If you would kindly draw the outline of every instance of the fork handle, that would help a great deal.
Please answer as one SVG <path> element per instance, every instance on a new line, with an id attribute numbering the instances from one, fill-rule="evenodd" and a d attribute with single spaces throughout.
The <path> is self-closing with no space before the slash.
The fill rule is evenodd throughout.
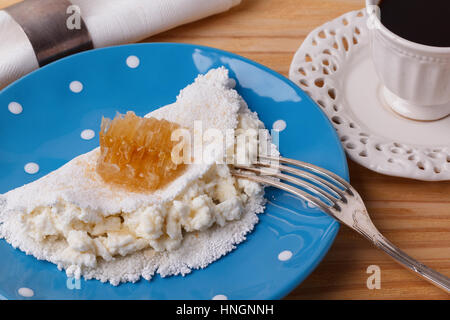
<path id="1" fill-rule="evenodd" d="M 397 247 L 382 235 L 380 234 L 374 242 L 377 247 L 384 251 L 395 260 L 402 265 L 408 269 L 416 273 L 426 280 L 450 294 L 450 278 L 430 268 L 414 259 L 408 255 L 403 251 Z"/>

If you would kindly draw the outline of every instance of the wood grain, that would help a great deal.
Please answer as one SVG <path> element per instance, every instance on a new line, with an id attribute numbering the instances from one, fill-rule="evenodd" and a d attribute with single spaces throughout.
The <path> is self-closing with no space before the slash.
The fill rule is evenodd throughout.
<path id="1" fill-rule="evenodd" d="M 348 11 L 359 9 L 364 5 L 364 0 L 243 0 L 242 4 L 227 12 L 171 30 L 145 40 L 144 42 L 180 42 L 207 45 L 234 52 L 263 64 L 287 76 L 290 63 L 294 53 L 309 32 L 314 28 Z M 424 182 L 386 176 L 372 172 L 351 161 L 349 163 L 352 183 L 365 200 L 374 222 L 389 239 L 415 258 L 445 274 L 450 276 L 450 182 Z M 335 242 L 324 260 L 305 282 L 292 292 L 286 299 L 449 299 L 449 296 L 398 265 L 348 228 L 342 227 Z M 370 265 L 378 265 L 381 269 L 381 289 L 369 290 L 365 284 L 369 275 L 365 272 Z M 0 8 L 18 1 L 16 0 L 0 0 Z"/>

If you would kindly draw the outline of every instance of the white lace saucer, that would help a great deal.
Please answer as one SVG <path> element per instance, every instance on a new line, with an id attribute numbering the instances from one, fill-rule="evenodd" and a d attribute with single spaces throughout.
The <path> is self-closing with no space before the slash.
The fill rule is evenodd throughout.
<path id="1" fill-rule="evenodd" d="M 337 130 L 347 154 L 356 162 L 374 171 L 389 175 L 425 180 L 450 180 L 450 117 L 438 121 L 423 122 L 406 119 L 394 113 L 381 97 L 382 86 L 378 78 L 371 57 L 369 35 L 365 10 L 350 12 L 316 29 L 310 33 L 296 53 L 290 67 L 289 78 L 303 89 L 321 106 Z"/>

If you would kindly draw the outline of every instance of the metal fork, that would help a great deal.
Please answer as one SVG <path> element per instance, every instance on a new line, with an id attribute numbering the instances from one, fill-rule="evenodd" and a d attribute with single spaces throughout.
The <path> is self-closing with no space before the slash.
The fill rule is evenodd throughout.
<path id="1" fill-rule="evenodd" d="M 359 194 L 348 182 L 335 174 L 323 168 L 301 161 L 280 157 L 259 156 L 259 160 L 251 166 L 235 165 L 232 174 L 237 177 L 273 186 L 291 193 L 316 206 L 326 213 L 359 233 L 372 242 L 375 246 L 384 251 L 395 260 L 402 265 L 448 293 L 450 293 L 450 278 L 428 267 L 412 258 L 389 241 L 375 227 Z M 281 181 L 290 182 L 288 184 Z"/>

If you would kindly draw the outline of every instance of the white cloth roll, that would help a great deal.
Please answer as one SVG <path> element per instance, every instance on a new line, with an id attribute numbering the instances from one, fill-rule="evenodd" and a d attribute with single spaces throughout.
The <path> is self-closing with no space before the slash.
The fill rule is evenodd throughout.
<path id="1" fill-rule="evenodd" d="M 10 15 L 4 11 L 0 9 L 0 89 L 10 83 L 35 69 L 39 67 L 39 65 L 31 44 L 22 28 L 18 25 L 16 21 L 12 19 Z"/>
<path id="2" fill-rule="evenodd" d="M 94 0 L 69 0 L 75 5 L 79 6 L 81 10 L 81 15 L 89 31 L 95 48 L 134 42 L 165 30 L 215 14 L 225 11 L 238 4 L 242 0 Z M 15 80 L 37 68 L 38 64 L 32 46 L 20 26 L 4 11 L 0 9 L 0 89 Z"/>

